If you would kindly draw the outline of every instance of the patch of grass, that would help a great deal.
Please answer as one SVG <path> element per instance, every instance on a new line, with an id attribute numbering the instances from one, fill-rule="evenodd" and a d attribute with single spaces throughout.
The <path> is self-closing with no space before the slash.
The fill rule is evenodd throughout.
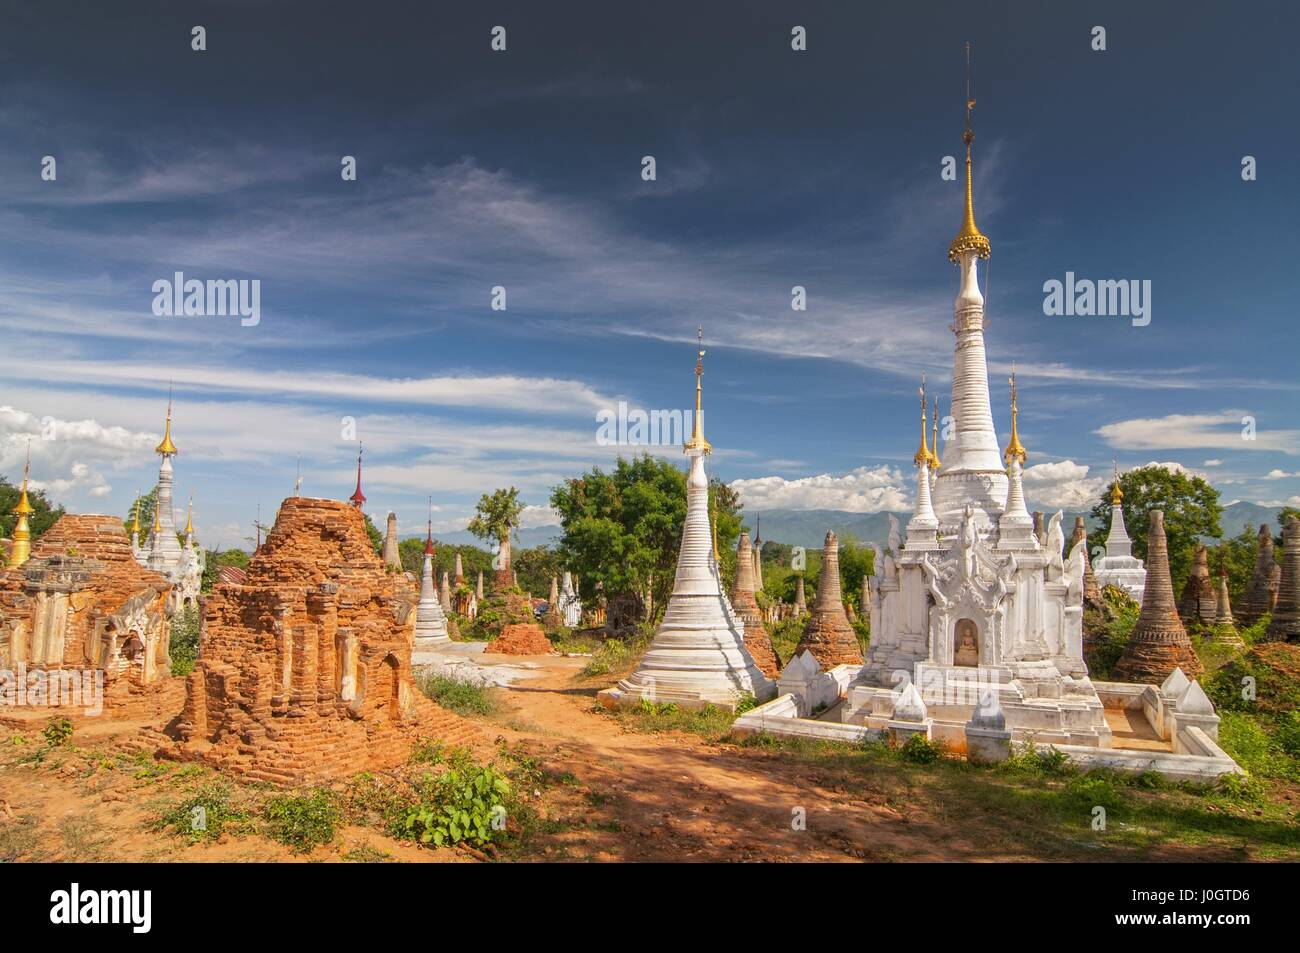
<path id="1" fill-rule="evenodd" d="M 342 858 L 345 862 L 354 863 L 384 863 L 392 861 L 392 856 L 386 852 L 367 844 L 362 844 L 342 854 Z"/>
<path id="2" fill-rule="evenodd" d="M 307 853 L 334 840 L 341 817 L 339 797 L 326 788 L 316 788 L 304 794 L 272 797 L 263 807 L 264 831 L 272 839 L 289 847 L 294 853 Z"/>
<path id="3" fill-rule="evenodd" d="M 421 691 L 444 708 L 463 716 L 486 716 L 496 712 L 497 706 L 491 687 L 470 679 L 447 674 L 437 674 L 427 671 L 416 671 L 416 682 Z"/>
<path id="4" fill-rule="evenodd" d="M 709 741 L 721 741 L 729 736 L 735 715 L 731 712 L 713 705 L 707 705 L 699 709 L 685 709 L 673 703 L 657 703 L 644 699 L 637 706 L 627 709 L 606 710 L 602 707 L 594 710 L 615 718 L 633 730 L 654 733 L 678 730 L 698 735 Z"/>

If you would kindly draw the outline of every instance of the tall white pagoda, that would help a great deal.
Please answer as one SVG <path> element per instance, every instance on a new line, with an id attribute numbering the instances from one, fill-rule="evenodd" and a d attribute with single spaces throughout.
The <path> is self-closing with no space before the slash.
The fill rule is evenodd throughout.
<path id="1" fill-rule="evenodd" d="M 653 641 L 633 674 L 598 695 L 598 700 L 607 707 L 635 705 L 643 700 L 674 703 L 694 709 L 709 704 L 731 708 L 747 694 L 762 702 L 774 696 L 777 686 L 763 675 L 744 643 L 744 625 L 727 600 L 712 538 L 704 457 L 713 449 L 704 436 L 702 422 L 702 360 L 705 352 L 701 345 L 697 357 L 694 425 L 692 437 L 683 447 L 691 462 L 687 483 L 687 508 L 673 591 Z"/>
<path id="2" fill-rule="evenodd" d="M 945 443 L 939 467 L 931 480 L 936 450 L 927 446 L 926 395 L 921 387 L 921 444 L 916 454 L 916 504 L 903 541 L 882 559 L 870 592 L 871 642 L 865 664 L 849 690 L 843 720 L 879 728 L 894 718 L 898 692 L 910 682 L 933 717 L 965 722 L 978 707 L 1000 706 L 1007 727 L 1019 738 L 1031 733 L 1039 740 L 1107 747 L 1111 741 L 1100 698 L 1090 680 L 1082 656 L 1083 549 L 1065 554 L 1060 511 L 1052 517 L 1045 544 L 1038 539 L 1025 505 L 1021 474 L 1027 455 L 1018 435 L 1016 383 L 1011 375 L 1011 435 L 1006 451 L 1000 451 L 992 415 L 984 338 L 984 299 L 978 283 L 978 261 L 990 257 L 991 243 L 976 225 L 973 207 L 972 130 L 970 120 L 974 100 L 968 99 L 965 130 L 966 170 L 964 219 L 948 253 L 961 272 L 952 328 L 955 338 L 951 403 L 954 431 Z"/>
<path id="3" fill-rule="evenodd" d="M 141 543 L 138 500 L 132 528 L 132 548 L 134 557 L 139 564 L 166 577 L 173 584 L 166 611 L 173 614 L 188 606 L 197 606 L 206 557 L 194 531 L 192 498 L 189 506 L 183 544 L 178 536 L 173 509 L 173 467 L 170 459 L 179 453 L 171 437 L 172 404 L 169 398 L 164 436 L 155 450 L 162 458 L 155 495 L 153 523 L 148 543 Z"/>
<path id="4" fill-rule="evenodd" d="M 430 519 L 425 543 L 419 600 L 416 607 L 415 633 L 412 659 L 415 664 L 432 661 L 431 655 L 451 642 L 446 616 L 443 609 L 438 588 L 435 583 L 433 566 L 434 550 Z"/>

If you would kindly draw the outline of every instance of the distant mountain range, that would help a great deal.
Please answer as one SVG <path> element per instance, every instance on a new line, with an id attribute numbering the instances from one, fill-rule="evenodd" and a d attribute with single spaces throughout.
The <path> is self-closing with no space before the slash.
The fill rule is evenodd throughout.
<path id="1" fill-rule="evenodd" d="M 761 511 L 761 530 L 763 540 L 818 549 L 823 543 L 826 531 L 832 528 L 840 538 L 849 534 L 860 543 L 875 542 L 884 547 L 889 534 L 888 513 L 861 513 L 831 510 L 807 510 L 774 509 Z M 1221 524 L 1225 536 L 1236 536 L 1245 524 L 1256 530 L 1260 523 L 1268 523 L 1277 532 L 1278 507 L 1267 507 L 1248 502 L 1236 502 L 1224 508 Z M 530 527 L 519 531 L 515 546 L 525 548 L 554 544 L 561 535 L 560 526 Z M 437 533 L 437 540 L 448 545 L 472 545 L 487 549 L 481 540 L 466 531 Z M 1078 515 L 1083 515 L 1090 531 L 1095 526 L 1086 512 L 1066 511 L 1063 523 L 1067 538 Z M 746 512 L 745 521 L 752 535 L 758 513 Z M 895 513 L 903 532 L 911 512 Z"/>

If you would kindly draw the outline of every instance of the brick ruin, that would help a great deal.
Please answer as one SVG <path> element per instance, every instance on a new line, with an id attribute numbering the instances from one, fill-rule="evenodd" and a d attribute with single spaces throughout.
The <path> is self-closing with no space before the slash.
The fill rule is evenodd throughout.
<path id="1" fill-rule="evenodd" d="M 0 573 L 0 668 L 11 674 L 0 690 L 0 719 L 12 724 L 49 720 L 53 710 L 75 722 L 88 717 L 137 718 L 173 712 L 180 704 L 181 683 L 170 675 L 170 626 L 165 608 L 172 586 L 163 576 L 141 567 L 133 558 L 130 540 L 119 517 L 101 515 L 64 515 L 35 543 L 31 558 L 22 566 Z M 24 704 L 17 704 L 18 673 L 26 672 Z"/>
<path id="2" fill-rule="evenodd" d="M 203 762 L 258 779 L 290 783 L 394 766 L 406 760 L 415 741 L 426 737 L 458 745 L 478 739 L 476 730 L 423 696 L 414 683 L 411 665 L 417 595 L 404 574 L 388 572 L 369 540 L 361 510 L 338 501 L 292 497 L 283 502 L 268 540 L 248 567 L 244 584 L 219 584 L 204 604 L 200 657 L 186 684 L 186 700 L 177 726 L 178 742 L 162 747 L 159 754 Z"/>

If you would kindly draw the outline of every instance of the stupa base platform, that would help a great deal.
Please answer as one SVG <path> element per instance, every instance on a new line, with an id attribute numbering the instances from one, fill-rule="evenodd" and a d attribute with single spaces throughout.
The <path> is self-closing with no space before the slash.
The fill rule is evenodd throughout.
<path id="1" fill-rule="evenodd" d="M 758 702 L 769 701 L 776 693 L 775 683 L 769 682 L 765 685 L 755 686 L 755 690 L 739 689 L 729 685 L 694 689 L 686 687 L 665 685 L 657 681 L 645 682 L 627 679 L 597 694 L 597 702 L 607 709 L 638 707 L 643 701 L 655 704 L 673 704 L 687 710 L 699 710 L 710 706 L 734 712 L 740 701 L 751 694 Z"/>

